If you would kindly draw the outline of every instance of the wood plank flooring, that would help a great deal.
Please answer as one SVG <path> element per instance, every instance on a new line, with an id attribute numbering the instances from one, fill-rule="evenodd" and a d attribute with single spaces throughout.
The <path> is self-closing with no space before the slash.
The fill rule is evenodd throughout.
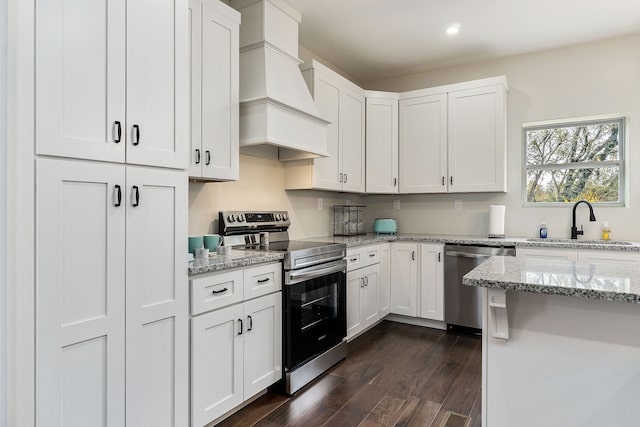
<path id="1" fill-rule="evenodd" d="M 481 337 L 462 335 L 388 321 L 384 321 L 349 344 L 347 359 L 333 367 L 329 372 L 290 398 L 272 393 L 267 394 L 219 424 L 224 427 L 346 426 L 378 427 L 387 426 L 451 427 L 463 425 L 460 420 L 470 417 L 467 427 L 480 427 L 481 373 Z M 447 421 L 450 413 L 455 414 Z"/>

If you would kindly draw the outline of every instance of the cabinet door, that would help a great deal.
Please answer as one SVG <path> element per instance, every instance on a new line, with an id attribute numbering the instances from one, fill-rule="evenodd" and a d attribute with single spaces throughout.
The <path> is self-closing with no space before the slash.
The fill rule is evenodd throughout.
<path id="1" fill-rule="evenodd" d="M 282 292 L 276 292 L 244 303 L 245 332 L 244 337 L 244 399 L 246 400 L 273 384 L 282 378 Z"/>
<path id="2" fill-rule="evenodd" d="M 127 166 L 127 189 L 126 193 L 127 213 L 126 249 L 127 256 L 126 269 L 126 308 L 127 425 L 171 426 L 187 424 L 188 418 L 188 281 L 184 255 L 187 251 L 187 173 Z"/>
<path id="3" fill-rule="evenodd" d="M 449 192 L 469 192 L 506 191 L 506 125 L 505 90 L 502 84 L 480 88 L 451 92 L 448 96 L 448 123 L 449 153 L 448 158 Z"/>
<path id="4" fill-rule="evenodd" d="M 380 245 L 380 251 L 381 255 L 380 262 L 379 291 L 379 306 L 380 318 L 390 313 L 391 309 L 390 297 L 391 273 L 391 245 L 387 243 Z"/>
<path id="5" fill-rule="evenodd" d="M 239 304 L 191 318 L 191 425 L 199 427 L 207 424 L 237 406 L 243 402 L 243 366 L 244 362 L 243 347 L 243 333 L 246 327 L 243 321 L 243 304 Z"/>
<path id="6" fill-rule="evenodd" d="M 418 271 L 418 263 L 417 259 L 418 245 L 414 243 L 394 242 L 391 246 L 391 275 L 392 279 L 391 288 L 391 313 L 398 314 L 416 317 L 417 313 L 417 293 Z"/>
<path id="7" fill-rule="evenodd" d="M 366 193 L 398 193 L 398 99 L 366 97 Z"/>
<path id="8" fill-rule="evenodd" d="M 601 262 L 621 264 L 632 265 L 640 265 L 640 255 L 636 252 L 611 251 L 609 250 L 578 250 L 578 261 L 595 262 Z"/>
<path id="9" fill-rule="evenodd" d="M 428 96 L 399 100 L 399 155 L 400 193 L 438 193 L 447 192 L 447 99 L 446 93 Z"/>
<path id="10" fill-rule="evenodd" d="M 314 167 L 314 188 L 320 189 L 337 190 L 343 189 L 340 177 L 342 166 L 342 155 L 340 147 L 340 90 L 339 83 L 329 75 L 325 74 L 314 69 L 313 90 L 314 100 L 318 108 L 320 116 L 331 122 L 327 128 L 327 150 L 331 157 L 319 158 L 313 159 Z"/>
<path id="11" fill-rule="evenodd" d="M 127 123 L 126 130 L 128 139 L 126 156 L 128 163 L 186 169 L 188 165 L 189 112 L 188 63 L 188 0 L 163 1 L 149 0 L 128 0 L 127 5 L 126 45 L 127 51 Z"/>
<path id="12" fill-rule="evenodd" d="M 35 123 L 36 153 L 40 154 L 118 162 L 124 162 L 126 141 L 125 128 L 125 0 L 105 1 L 92 0 L 69 2 L 62 0 L 40 0 L 36 9 L 36 88 L 35 106 L 37 119 Z M 121 131 L 118 139 L 118 122 Z"/>
<path id="13" fill-rule="evenodd" d="M 348 88 L 342 86 L 340 96 L 340 136 L 342 155 L 342 170 L 343 178 L 342 189 L 345 191 L 360 192 L 365 192 L 365 99 L 363 95 L 355 92 Z"/>
<path id="14" fill-rule="evenodd" d="M 201 154 L 202 170 L 202 177 L 223 180 L 237 180 L 239 176 L 239 24 L 218 11 L 223 8 L 230 9 L 222 2 L 209 2 L 202 7 L 201 109 L 200 132 L 202 150 Z"/>
<path id="15" fill-rule="evenodd" d="M 362 295 L 362 313 L 361 317 L 364 329 L 376 323 L 380 317 L 379 312 L 379 294 L 380 272 L 380 264 L 375 264 L 363 269 L 364 285 Z"/>
<path id="16" fill-rule="evenodd" d="M 420 317 L 430 319 L 444 321 L 444 282 L 443 245 L 421 244 L 420 247 Z"/>
<path id="17" fill-rule="evenodd" d="M 190 136 L 190 155 L 189 176 L 199 178 L 202 176 L 202 125 L 202 43 L 202 0 L 189 0 L 189 24 L 190 42 L 189 46 L 190 62 L 190 102 L 191 127 Z"/>
<path id="18" fill-rule="evenodd" d="M 362 318 L 362 289 L 364 285 L 363 269 L 358 269 L 347 273 L 347 307 L 346 312 L 347 316 L 347 338 L 349 339 L 361 331 L 363 327 Z"/>
<path id="19" fill-rule="evenodd" d="M 124 196 L 125 172 L 123 166 L 37 158 L 36 163 L 36 339 L 36 424 L 50 426 L 99 426 L 117 427 L 125 424 L 125 335 L 125 209 L 124 197 L 118 207 L 118 185 Z"/>
<path id="20" fill-rule="evenodd" d="M 541 248 L 522 248 L 518 247 L 516 250 L 516 257 L 524 257 L 542 259 L 555 259 L 573 261 L 577 261 L 578 257 L 577 250 L 573 249 L 563 249 Z"/>

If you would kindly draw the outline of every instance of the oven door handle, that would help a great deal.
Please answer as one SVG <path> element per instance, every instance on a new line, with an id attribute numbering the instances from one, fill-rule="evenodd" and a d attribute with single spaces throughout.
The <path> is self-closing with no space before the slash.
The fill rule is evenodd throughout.
<path id="1" fill-rule="evenodd" d="M 342 271 L 346 271 L 347 263 L 345 259 L 340 259 L 339 261 L 330 263 L 330 265 L 325 264 L 315 267 L 306 268 L 300 272 L 292 271 L 288 272 L 288 284 L 292 284 L 316 278 L 333 273 Z"/>

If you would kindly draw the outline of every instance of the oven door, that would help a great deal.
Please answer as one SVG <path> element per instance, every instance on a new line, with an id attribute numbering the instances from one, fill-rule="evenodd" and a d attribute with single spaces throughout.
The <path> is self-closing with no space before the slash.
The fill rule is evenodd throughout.
<path id="1" fill-rule="evenodd" d="M 329 349 L 341 342 L 346 335 L 346 260 L 341 260 L 300 270 L 287 271 L 284 290 L 285 322 L 285 369 L 291 370 Z"/>

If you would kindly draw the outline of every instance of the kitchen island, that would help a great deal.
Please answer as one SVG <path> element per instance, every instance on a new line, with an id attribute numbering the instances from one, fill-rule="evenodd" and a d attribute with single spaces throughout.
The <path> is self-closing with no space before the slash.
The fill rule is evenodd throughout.
<path id="1" fill-rule="evenodd" d="M 483 426 L 497 427 L 526 426 L 625 426 L 640 425 L 640 411 L 636 408 L 640 394 L 640 305 L 640 266 L 614 264 L 504 257 L 493 257 L 464 277 L 463 284 L 484 287 L 483 323 Z"/>

